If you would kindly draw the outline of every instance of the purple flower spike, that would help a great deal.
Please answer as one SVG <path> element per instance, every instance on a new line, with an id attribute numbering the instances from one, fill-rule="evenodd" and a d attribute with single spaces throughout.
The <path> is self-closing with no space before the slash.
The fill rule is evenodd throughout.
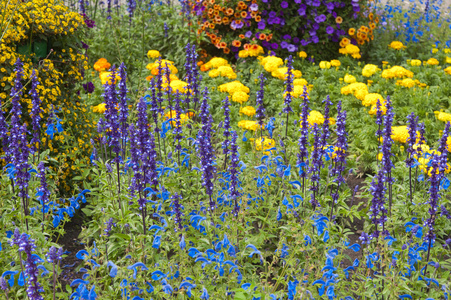
<path id="1" fill-rule="evenodd" d="M 41 101 L 39 96 L 37 92 L 37 87 L 39 84 L 37 77 L 33 69 L 32 76 L 32 80 L 31 87 L 29 93 L 32 99 L 32 108 L 31 113 L 33 133 L 33 136 L 30 142 L 33 152 L 37 151 L 39 147 L 36 145 L 40 143 L 40 124 L 41 118 L 40 114 L 42 113 L 41 105 Z"/>

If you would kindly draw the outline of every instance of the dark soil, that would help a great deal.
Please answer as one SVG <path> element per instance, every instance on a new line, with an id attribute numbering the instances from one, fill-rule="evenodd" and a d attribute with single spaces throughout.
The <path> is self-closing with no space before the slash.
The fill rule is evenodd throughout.
<path id="1" fill-rule="evenodd" d="M 343 268 L 349 267 L 353 263 L 355 259 L 361 260 L 362 256 L 362 248 L 363 248 L 359 238 L 360 237 L 364 227 L 364 219 L 358 219 L 354 218 L 349 227 L 353 233 L 348 236 L 350 244 L 348 245 L 359 244 L 361 248 L 357 253 L 351 249 L 346 249 L 342 252 L 351 259 L 346 259 L 341 262 Z M 360 177 L 352 174 L 346 178 L 346 182 L 350 189 L 354 192 L 355 187 L 358 186 L 358 190 L 354 197 L 348 200 L 349 207 L 356 206 L 362 203 L 364 204 L 360 206 L 359 210 L 363 209 L 367 205 L 368 199 L 360 197 L 360 191 L 365 187 L 363 183 L 364 181 L 364 176 Z"/>
<path id="2" fill-rule="evenodd" d="M 82 261 L 77 258 L 76 257 L 77 252 L 85 248 L 83 244 L 80 243 L 79 237 L 85 217 L 84 213 L 79 209 L 75 214 L 73 218 L 71 218 L 70 222 L 66 223 L 64 227 L 65 231 L 65 235 L 59 238 L 58 243 L 62 247 L 64 251 L 68 251 L 69 253 L 63 256 L 63 258 L 60 264 L 63 271 L 59 274 L 58 281 L 62 284 L 63 290 L 65 290 L 65 286 L 70 284 L 74 279 L 82 278 L 83 273 L 79 273 L 75 271 L 77 267 Z"/>

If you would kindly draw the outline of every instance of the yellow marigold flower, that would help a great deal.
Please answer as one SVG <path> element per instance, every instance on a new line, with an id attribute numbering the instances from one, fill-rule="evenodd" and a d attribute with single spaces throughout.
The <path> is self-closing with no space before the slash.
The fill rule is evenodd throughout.
<path id="1" fill-rule="evenodd" d="M 299 79 L 294 79 L 293 82 L 293 86 L 299 85 L 302 86 L 307 86 L 308 84 L 308 82 L 303 78 L 297 78 Z"/>
<path id="2" fill-rule="evenodd" d="M 389 47 L 394 49 L 397 50 L 401 50 L 407 47 L 405 46 L 404 46 L 402 42 L 398 41 L 393 41 L 389 46 Z"/>
<path id="3" fill-rule="evenodd" d="M 319 63 L 319 67 L 322 69 L 329 69 L 331 67 L 331 63 L 327 61 L 322 61 Z"/>
<path id="4" fill-rule="evenodd" d="M 354 83 L 356 82 L 356 78 L 353 75 L 347 74 L 344 77 L 344 82 L 349 84 Z"/>
<path id="5" fill-rule="evenodd" d="M 218 77 L 220 74 L 219 70 L 217 69 L 214 69 L 210 70 L 208 74 L 210 76 L 208 77 L 214 78 Z"/>
<path id="6" fill-rule="evenodd" d="M 446 57 L 445 59 L 445 63 L 451 64 L 451 57 Z"/>
<path id="7" fill-rule="evenodd" d="M 438 52 L 440 50 L 436 48 L 433 48 L 431 52 L 434 54 Z"/>
<path id="8" fill-rule="evenodd" d="M 238 127 L 243 129 L 246 130 L 256 131 L 259 127 L 258 123 L 257 121 L 243 120 L 238 122 Z"/>
<path id="9" fill-rule="evenodd" d="M 439 61 L 435 58 L 429 58 L 426 63 L 429 65 L 439 65 Z"/>
<path id="10" fill-rule="evenodd" d="M 256 111 L 254 107 L 250 106 L 245 106 L 247 107 L 241 107 L 239 112 L 250 117 L 251 117 L 256 114 Z"/>
<path id="11" fill-rule="evenodd" d="M 237 91 L 232 94 L 232 99 L 230 99 L 234 102 L 237 102 L 241 104 L 248 101 L 249 95 L 246 93 L 242 91 Z"/>
<path id="12" fill-rule="evenodd" d="M 386 79 L 393 78 L 402 78 L 407 77 L 412 78 L 414 74 L 410 71 L 400 66 L 392 66 L 394 67 L 383 70 L 382 74 L 380 75 L 384 78 L 388 78 Z"/>
<path id="13" fill-rule="evenodd" d="M 106 110 L 106 105 L 105 103 L 101 103 L 101 104 L 92 107 L 92 111 L 98 113 L 104 113 Z"/>
<path id="14" fill-rule="evenodd" d="M 173 93 L 176 93 L 177 91 L 180 93 L 186 93 L 188 89 L 188 83 L 180 80 L 174 80 L 170 82 L 170 86 L 172 90 Z"/>
<path id="15" fill-rule="evenodd" d="M 108 72 L 104 71 L 99 74 L 99 78 L 101 79 L 101 83 L 104 85 L 108 82 L 110 85 L 111 83 L 111 76 L 113 72 Z M 118 73 L 115 74 L 115 79 L 114 83 L 116 84 L 118 80 L 120 80 L 121 79 Z"/>
<path id="16" fill-rule="evenodd" d="M 272 139 L 266 136 L 263 136 L 261 139 L 260 137 L 255 139 L 251 138 L 250 141 L 255 145 L 255 149 L 258 151 L 264 151 L 265 156 L 266 155 L 269 155 L 271 151 L 265 151 L 267 150 L 275 147 L 276 145 L 275 140 Z"/>
<path id="17" fill-rule="evenodd" d="M 449 74 L 450 76 L 451 74 L 451 67 L 448 67 L 444 69 L 445 73 Z"/>
<path id="18" fill-rule="evenodd" d="M 286 80 L 288 69 L 287 67 L 283 67 L 277 69 L 271 73 L 272 76 L 278 78 L 282 80 Z M 294 78 L 298 78 L 302 76 L 302 72 L 298 70 L 293 70 L 293 76 Z"/>
<path id="19" fill-rule="evenodd" d="M 347 95 L 350 94 L 354 94 L 356 91 L 360 90 L 364 90 L 368 91 L 368 88 L 366 84 L 364 83 L 359 82 L 356 82 L 352 83 L 347 86 L 341 88 L 341 94 Z"/>
<path id="20" fill-rule="evenodd" d="M 147 52 L 147 56 L 150 60 L 152 58 L 156 58 L 160 57 L 160 52 L 156 50 L 150 50 Z"/>
<path id="21" fill-rule="evenodd" d="M 242 91 L 246 93 L 250 93 L 250 89 L 242 84 L 242 83 L 238 81 L 234 81 L 232 82 L 226 83 L 219 86 L 218 89 L 221 92 L 226 92 L 230 94 L 230 95 L 234 95 L 232 94 L 237 91 Z"/>
<path id="22" fill-rule="evenodd" d="M 410 65 L 413 66 L 421 66 L 422 63 L 421 60 L 416 59 L 412 59 L 410 62 Z"/>
<path id="23" fill-rule="evenodd" d="M 377 158 L 379 161 L 382 161 L 383 153 L 378 153 Z"/>
<path id="24" fill-rule="evenodd" d="M 105 71 L 109 69 L 111 66 L 111 64 L 104 58 L 100 58 L 94 65 L 94 69 L 99 72 Z"/>
<path id="25" fill-rule="evenodd" d="M 380 70 L 376 65 L 372 64 L 366 64 L 362 70 L 362 75 L 366 77 L 369 77 L 373 75 L 378 71 Z"/>
<path id="26" fill-rule="evenodd" d="M 339 67 L 341 66 L 341 62 L 340 61 L 335 59 L 336 60 L 331 60 L 330 63 L 332 67 Z"/>
<path id="27" fill-rule="evenodd" d="M 260 64 L 263 65 L 264 69 L 268 72 L 272 72 L 276 70 L 280 66 L 284 63 L 282 59 L 278 57 L 274 56 L 267 56 L 261 60 Z"/>
<path id="28" fill-rule="evenodd" d="M 298 54 L 299 57 L 304 59 L 307 58 L 307 53 L 304 51 L 300 51 Z"/>
<path id="29" fill-rule="evenodd" d="M 360 50 L 358 46 L 351 44 L 349 44 L 344 48 L 346 53 L 344 54 L 359 54 Z"/>
<path id="30" fill-rule="evenodd" d="M 413 79 L 409 78 L 406 78 L 402 80 L 398 80 L 396 84 L 405 87 L 409 88 L 414 87 L 416 83 Z"/>
<path id="31" fill-rule="evenodd" d="M 395 141 L 402 143 L 406 143 L 407 139 L 409 138 L 409 134 L 407 126 L 394 126 L 393 125 L 392 130 L 391 138 Z"/>
<path id="32" fill-rule="evenodd" d="M 325 119 L 321 112 L 315 110 L 311 110 L 313 111 L 310 111 L 308 116 L 307 118 L 307 122 L 308 122 L 310 127 L 311 127 L 315 124 L 320 125 L 324 123 Z M 302 128 L 302 117 L 300 120 L 300 125 Z"/>
<path id="33" fill-rule="evenodd" d="M 447 121 L 451 122 L 451 114 L 449 113 L 442 112 L 436 111 L 434 111 L 434 115 L 435 114 L 437 119 L 444 122 L 449 122 Z"/>
<path id="34" fill-rule="evenodd" d="M 304 87 L 306 87 L 307 91 L 307 97 L 309 100 L 309 96 L 308 94 L 309 90 L 308 90 L 307 86 L 301 85 L 294 85 L 293 87 L 293 91 L 291 93 L 292 97 L 298 98 L 302 96 L 304 92 Z M 284 98 L 287 94 L 287 92 L 286 92 L 283 94 Z"/>
<path id="35" fill-rule="evenodd" d="M 379 104 L 381 104 L 380 109 L 382 113 L 382 115 L 385 115 L 387 110 L 385 101 L 383 101 Z M 377 104 L 373 104 L 375 105 L 372 105 L 370 110 L 369 113 L 371 115 L 377 115 Z"/>
<path id="36" fill-rule="evenodd" d="M 370 93 L 368 94 L 367 94 L 362 102 L 362 105 L 366 106 L 370 106 L 375 105 L 377 104 L 377 100 L 379 100 L 381 104 L 384 100 L 383 98 L 380 94 L 376 93 Z"/>
<path id="37" fill-rule="evenodd" d="M 220 66 L 224 66 L 228 65 L 228 61 L 226 59 L 218 57 L 214 57 L 208 62 L 204 65 L 208 65 L 211 68 L 219 68 Z"/>
<path id="38" fill-rule="evenodd" d="M 229 78 L 230 79 L 236 79 L 237 75 L 236 74 L 230 66 L 221 66 L 217 69 L 218 71 L 220 76 Z"/>

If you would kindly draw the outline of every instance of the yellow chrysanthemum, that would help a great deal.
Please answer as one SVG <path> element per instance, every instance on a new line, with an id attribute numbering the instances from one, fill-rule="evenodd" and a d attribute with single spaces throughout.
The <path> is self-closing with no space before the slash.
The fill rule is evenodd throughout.
<path id="1" fill-rule="evenodd" d="M 263 65 L 264 69 L 268 72 L 272 72 L 276 70 L 282 65 L 283 65 L 283 61 L 281 58 L 274 56 L 267 56 L 261 60 L 260 64 Z"/>
<path id="2" fill-rule="evenodd" d="M 451 67 L 448 67 L 444 69 L 445 73 L 448 73 L 446 74 L 451 75 Z"/>
<path id="3" fill-rule="evenodd" d="M 410 78 L 406 78 L 402 80 L 398 80 L 396 84 L 404 87 L 410 88 L 415 86 L 416 84 L 414 80 Z"/>
<path id="4" fill-rule="evenodd" d="M 218 89 L 221 92 L 226 92 L 230 94 L 231 95 L 237 91 L 241 91 L 247 93 L 251 92 L 250 91 L 250 89 L 238 81 L 234 81 L 232 82 L 226 83 L 219 86 Z"/>
<path id="5" fill-rule="evenodd" d="M 180 80 L 174 80 L 170 82 L 170 86 L 173 93 L 179 92 L 180 93 L 186 93 L 188 89 L 188 83 Z"/>
<path id="6" fill-rule="evenodd" d="M 359 82 L 355 82 L 341 88 L 341 94 L 347 95 L 349 94 L 353 94 L 357 91 L 360 90 L 364 90 L 368 91 L 368 86 L 364 83 Z"/>
<path id="7" fill-rule="evenodd" d="M 303 78 L 296 78 L 298 79 L 294 79 L 293 82 L 293 86 L 299 85 L 300 86 L 307 86 L 308 84 L 307 80 L 306 80 Z"/>
<path id="8" fill-rule="evenodd" d="M 413 66 L 421 66 L 422 63 L 421 60 L 416 59 L 412 59 L 410 62 L 410 65 Z"/>

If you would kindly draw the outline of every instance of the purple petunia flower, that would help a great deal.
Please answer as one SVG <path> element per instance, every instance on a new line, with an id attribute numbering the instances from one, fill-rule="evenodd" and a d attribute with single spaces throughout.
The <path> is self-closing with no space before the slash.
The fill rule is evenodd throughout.
<path id="1" fill-rule="evenodd" d="M 286 9 L 288 7 L 288 3 L 286 1 L 282 1 L 281 6 L 282 8 Z"/>
<path id="2" fill-rule="evenodd" d="M 321 23 L 325 21 L 326 20 L 326 16 L 323 14 L 320 15 L 315 17 L 315 21 L 318 23 Z"/>

